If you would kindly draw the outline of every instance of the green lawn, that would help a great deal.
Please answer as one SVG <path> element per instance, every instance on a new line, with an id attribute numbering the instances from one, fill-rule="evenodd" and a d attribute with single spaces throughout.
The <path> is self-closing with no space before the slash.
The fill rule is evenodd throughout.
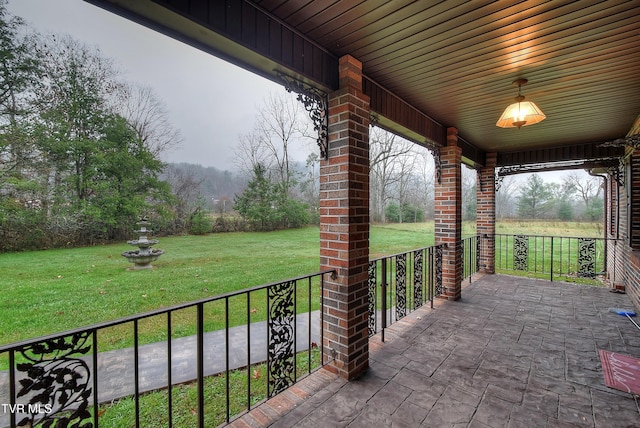
<path id="1" fill-rule="evenodd" d="M 157 247 L 165 250 L 165 254 L 154 263 L 156 269 L 143 271 L 129 271 L 129 264 L 119 253 L 132 248 L 127 243 L 93 247 L 0 254 L 0 288 L 2 295 L 0 302 L 0 345 L 136 314 L 173 305 L 319 271 L 319 232 L 317 226 L 300 229 L 263 233 L 234 233 L 160 238 Z M 372 225 L 370 239 L 372 258 L 433 245 L 433 222 L 414 224 Z M 498 233 L 528 233 L 573 236 L 595 236 L 598 225 L 567 223 L 548 223 L 515 222 L 498 224 Z M 463 237 L 474 233 L 474 223 L 464 224 Z"/>

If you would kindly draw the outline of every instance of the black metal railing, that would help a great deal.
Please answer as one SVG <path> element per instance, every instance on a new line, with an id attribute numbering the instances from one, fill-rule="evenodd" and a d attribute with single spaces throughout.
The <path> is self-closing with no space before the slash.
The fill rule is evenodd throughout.
<path id="1" fill-rule="evenodd" d="M 480 247 L 481 242 L 479 234 L 462 239 L 462 258 L 463 274 L 462 279 L 464 280 L 468 278 L 471 283 L 472 276 L 479 271 L 481 250 Z"/>
<path id="2" fill-rule="evenodd" d="M 526 274 L 551 280 L 565 280 L 574 281 L 578 279 L 587 283 L 605 274 L 607 269 L 607 246 L 615 241 L 602 238 L 584 237 L 568 237 L 527 235 L 521 234 L 517 235 L 495 234 L 495 266 L 497 272 L 505 273 Z"/>
<path id="3" fill-rule="evenodd" d="M 324 359 L 321 308 L 325 276 L 335 271 L 325 271 L 280 282 L 251 288 L 74 330 L 0 347 L 0 363 L 6 370 L 0 372 L 0 426 L 68 426 L 99 427 L 109 416 L 112 402 L 129 400 L 130 413 L 126 417 L 126 426 L 148 426 L 145 414 L 157 425 L 173 427 L 175 415 L 183 411 L 189 421 L 184 426 L 218 426 L 280 392 L 322 365 Z M 186 386 L 195 392 L 193 401 L 185 404 L 180 396 Z M 149 390 L 162 396 L 151 403 L 152 409 L 145 409 Z"/>
<path id="4" fill-rule="evenodd" d="M 442 244 L 374 259 L 369 262 L 368 273 L 369 311 L 368 319 L 369 337 L 381 332 L 383 342 L 385 328 L 430 301 L 432 306 L 434 297 L 440 295 L 442 291 L 442 255 L 444 244 Z"/>

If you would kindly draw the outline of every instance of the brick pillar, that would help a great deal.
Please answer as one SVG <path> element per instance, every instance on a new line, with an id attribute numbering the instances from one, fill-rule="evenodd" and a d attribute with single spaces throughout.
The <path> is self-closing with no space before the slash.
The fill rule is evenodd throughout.
<path id="1" fill-rule="evenodd" d="M 485 166 L 479 169 L 479 184 L 477 187 L 477 232 L 480 237 L 481 245 L 480 265 L 479 268 L 482 272 L 490 274 L 495 273 L 495 223 L 496 219 L 495 210 L 495 169 L 497 162 L 497 153 L 487 153 Z"/>
<path id="2" fill-rule="evenodd" d="M 441 297 L 450 300 L 459 300 L 461 296 L 462 268 L 461 219 L 461 161 L 462 149 L 457 145 L 458 133 L 456 128 L 447 128 L 447 145 L 440 149 L 441 175 L 441 183 L 435 183 L 435 244 L 447 244 L 447 248 L 443 252 L 443 291 Z"/>
<path id="3" fill-rule="evenodd" d="M 368 304 L 369 217 L 369 97 L 362 93 L 362 63 L 348 55 L 339 59 L 340 89 L 329 95 L 329 159 L 320 162 L 320 260 L 322 269 L 336 269 L 337 279 L 325 281 L 324 300 L 324 341 L 326 358 L 330 359 L 334 353 L 336 359 L 326 368 L 348 379 L 354 379 L 368 368 L 368 327 L 367 322 Z"/>

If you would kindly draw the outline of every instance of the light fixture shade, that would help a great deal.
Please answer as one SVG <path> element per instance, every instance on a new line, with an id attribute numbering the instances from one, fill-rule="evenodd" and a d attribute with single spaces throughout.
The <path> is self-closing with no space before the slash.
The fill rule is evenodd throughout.
<path id="1" fill-rule="evenodd" d="M 521 100 L 509 105 L 505 110 L 499 119 L 496 124 L 498 127 L 507 128 L 527 126 L 540 122 L 546 118 L 546 116 L 534 102 Z"/>

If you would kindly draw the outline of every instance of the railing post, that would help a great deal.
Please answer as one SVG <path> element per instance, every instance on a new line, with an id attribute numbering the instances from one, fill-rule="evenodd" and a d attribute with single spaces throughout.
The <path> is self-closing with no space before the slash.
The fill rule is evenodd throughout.
<path id="1" fill-rule="evenodd" d="M 432 310 L 434 308 L 435 288 L 434 290 L 435 284 L 435 277 L 436 273 L 435 262 L 435 257 L 434 253 L 435 249 L 432 247 L 429 251 L 429 265 L 430 269 L 429 280 L 429 292 L 430 306 Z"/>
<path id="2" fill-rule="evenodd" d="M 93 395 L 94 417 L 94 426 L 98 428 L 98 419 L 99 415 L 98 408 L 98 348 L 97 329 L 92 330 L 92 335 L 93 353 L 92 357 L 93 367 Z"/>
<path id="3" fill-rule="evenodd" d="M 251 295 L 250 291 L 247 295 L 246 305 L 247 333 L 247 409 L 251 410 L 251 377 L 252 379 L 251 368 L 252 363 L 251 356 Z"/>
<path id="4" fill-rule="evenodd" d="M 139 330 L 138 325 L 138 321 L 136 318 L 133 322 L 134 328 L 134 390 L 135 398 L 134 396 L 135 408 L 135 424 L 136 428 L 140 428 L 140 400 L 139 379 L 140 381 L 139 372 L 139 339 L 138 334 Z"/>
<path id="5" fill-rule="evenodd" d="M 618 249 L 617 241 L 614 241 L 613 262 L 613 280 L 612 282 L 615 289 L 615 282 L 617 278 L 616 273 L 617 275 L 616 265 L 617 267 L 617 247 Z M 608 270 L 608 266 L 607 264 L 607 268 Z"/>
<path id="6" fill-rule="evenodd" d="M 554 261 L 553 263 L 554 255 L 554 238 L 555 237 L 551 236 L 551 248 L 550 267 L 550 281 L 554 282 L 553 281 L 553 277 Z"/>
<path id="7" fill-rule="evenodd" d="M 476 238 L 476 258 L 475 263 L 476 261 L 475 273 L 479 272 L 480 270 L 480 262 L 482 254 L 481 237 L 481 235 L 477 233 Z M 495 266 L 495 261 L 494 264 Z"/>
<path id="8" fill-rule="evenodd" d="M 199 303 L 197 306 L 197 378 L 197 390 L 198 396 L 197 400 L 198 404 L 198 428 L 205 428 L 204 421 L 204 316 L 203 303 Z"/>
<path id="9" fill-rule="evenodd" d="M 15 351 L 11 350 L 9 353 L 9 396 L 10 405 L 15 409 L 16 401 L 16 387 L 15 364 Z M 10 425 L 12 428 L 16 426 L 16 412 L 10 412 Z"/>
<path id="10" fill-rule="evenodd" d="M 173 357 L 172 346 L 172 313 L 170 310 L 167 314 L 167 388 L 168 396 L 167 394 L 168 406 L 168 427 L 171 428 L 173 427 L 173 402 L 172 393 L 173 389 L 172 387 L 173 383 L 172 378 L 172 361 Z"/>
<path id="11" fill-rule="evenodd" d="M 226 422 L 229 423 L 230 419 L 230 361 L 229 357 L 230 351 L 229 319 L 229 297 L 227 297 L 223 300 L 225 300 L 225 378 L 226 400 Z M 248 343 L 248 348 L 247 352 L 250 353 L 250 348 Z"/>
<path id="12" fill-rule="evenodd" d="M 381 319 L 381 339 L 383 343 L 385 339 L 385 329 L 387 326 L 387 259 L 386 258 L 382 260 L 382 272 L 381 295 L 381 312 L 382 310 Z"/>

